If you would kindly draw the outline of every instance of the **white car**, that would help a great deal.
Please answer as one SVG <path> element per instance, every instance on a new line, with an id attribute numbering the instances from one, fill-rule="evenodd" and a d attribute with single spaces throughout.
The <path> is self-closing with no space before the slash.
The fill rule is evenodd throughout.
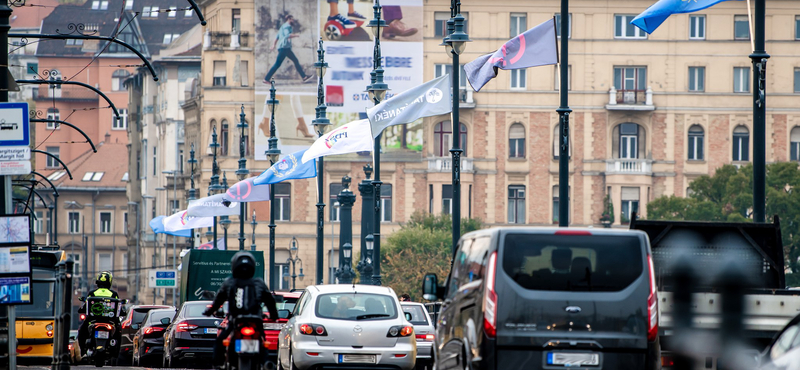
<path id="1" fill-rule="evenodd" d="M 413 327 L 406 317 L 392 288 L 378 286 L 337 284 L 312 286 L 307 287 L 300 298 L 288 322 L 280 332 L 278 347 L 278 370 L 302 370 L 325 366 L 338 367 L 361 366 L 407 370 L 414 369 L 416 360 L 416 340 Z"/>

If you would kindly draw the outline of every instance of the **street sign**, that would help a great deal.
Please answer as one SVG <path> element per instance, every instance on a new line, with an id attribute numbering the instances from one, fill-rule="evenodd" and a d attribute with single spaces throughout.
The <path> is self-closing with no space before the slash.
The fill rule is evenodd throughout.
<path id="1" fill-rule="evenodd" d="M 10 161 L 31 160 L 31 150 L 29 146 L 9 146 L 5 147 L 0 147 L 0 161 Z"/>
<path id="2" fill-rule="evenodd" d="M 150 270 L 148 273 L 148 288 L 178 288 L 177 275 L 177 270 Z"/>
<path id="3" fill-rule="evenodd" d="M 27 103 L 0 103 L 0 147 L 15 146 L 30 146 L 29 108 Z"/>
<path id="4" fill-rule="evenodd" d="M 23 160 L 21 161 L 0 161 L 0 175 L 26 175 L 31 173 L 32 169 L 30 160 Z"/>

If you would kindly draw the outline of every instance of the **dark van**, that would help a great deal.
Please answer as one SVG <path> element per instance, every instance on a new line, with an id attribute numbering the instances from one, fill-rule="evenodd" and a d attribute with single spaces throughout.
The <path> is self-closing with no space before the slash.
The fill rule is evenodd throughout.
<path id="1" fill-rule="evenodd" d="M 426 300 L 444 300 L 439 316 L 434 346 L 437 370 L 530 369 L 660 369 L 660 348 L 658 340 L 658 304 L 649 240 L 645 233 L 631 230 L 529 228 L 494 228 L 465 234 L 460 240 L 451 271 L 444 286 L 440 286 L 436 275 L 429 274 L 424 277 L 423 291 Z"/>

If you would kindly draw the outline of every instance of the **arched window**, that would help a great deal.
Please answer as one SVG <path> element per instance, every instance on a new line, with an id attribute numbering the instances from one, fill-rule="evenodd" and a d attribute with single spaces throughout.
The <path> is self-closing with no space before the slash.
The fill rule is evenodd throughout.
<path id="1" fill-rule="evenodd" d="M 221 122 L 221 126 L 220 133 L 218 138 L 220 146 L 220 156 L 228 156 L 229 140 L 229 127 L 228 122 L 225 118 Z"/>
<path id="2" fill-rule="evenodd" d="M 688 131 L 688 160 L 704 160 L 704 132 L 703 128 L 699 125 L 695 124 L 690 127 Z"/>
<path id="3" fill-rule="evenodd" d="M 123 82 L 129 75 L 130 77 L 130 72 L 126 70 L 122 69 L 117 69 L 112 74 L 112 91 L 119 91 L 124 88 Z"/>
<path id="4" fill-rule="evenodd" d="M 58 109 L 52 107 L 47 109 L 47 119 L 50 120 L 60 120 L 60 113 Z M 47 122 L 45 127 L 49 130 L 59 129 L 60 128 L 60 124 L 53 122 Z"/>
<path id="5" fill-rule="evenodd" d="M 800 127 L 795 127 L 791 130 L 790 139 L 790 160 L 795 161 L 800 161 Z"/>
<path id="6" fill-rule="evenodd" d="M 509 133 L 509 158 L 525 158 L 525 130 L 524 126 L 520 123 L 515 123 L 511 125 Z"/>
<path id="7" fill-rule="evenodd" d="M 637 159 L 644 158 L 646 153 L 645 149 L 646 137 L 644 128 L 636 123 L 626 122 L 618 125 L 613 128 L 612 137 L 612 154 L 613 158 L 624 159 Z"/>
<path id="8" fill-rule="evenodd" d="M 444 122 L 437 123 L 434 128 L 434 150 L 433 154 L 436 156 L 443 157 L 450 155 L 449 151 L 452 146 L 452 127 L 450 121 L 442 121 Z M 460 125 L 460 146 L 463 151 L 462 156 L 467 157 L 467 127 L 462 122 Z"/>
<path id="9" fill-rule="evenodd" d="M 735 128 L 733 132 L 733 139 L 732 148 L 733 156 L 732 161 L 749 161 L 749 131 L 747 127 L 740 125 Z"/>

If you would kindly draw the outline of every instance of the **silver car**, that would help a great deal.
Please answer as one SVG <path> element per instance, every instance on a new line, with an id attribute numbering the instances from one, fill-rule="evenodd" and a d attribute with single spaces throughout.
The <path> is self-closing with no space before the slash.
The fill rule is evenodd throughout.
<path id="1" fill-rule="evenodd" d="M 391 288 L 366 285 L 350 285 L 341 284 L 311 286 L 306 288 L 299 300 L 289 320 L 280 332 L 278 347 L 278 370 L 305 370 L 314 367 L 369 367 L 411 370 L 415 366 L 417 345 L 413 327 L 402 311 L 397 296 Z"/>
<path id="2" fill-rule="evenodd" d="M 423 304 L 412 302 L 402 302 L 401 305 L 404 312 L 414 328 L 417 346 L 417 369 L 431 369 L 433 364 L 432 352 L 432 348 L 435 336 L 435 328 L 428 312 Z"/>

